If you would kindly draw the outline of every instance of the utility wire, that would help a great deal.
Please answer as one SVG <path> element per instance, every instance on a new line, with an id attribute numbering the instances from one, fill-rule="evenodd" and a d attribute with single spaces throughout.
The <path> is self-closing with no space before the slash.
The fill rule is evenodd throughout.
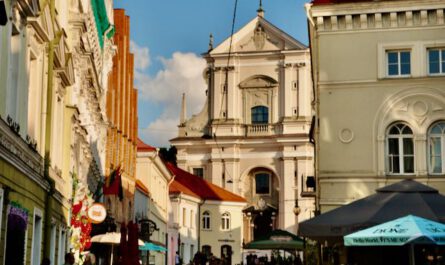
<path id="1" fill-rule="evenodd" d="M 230 39 L 228 56 L 227 57 L 227 63 L 225 71 L 224 91 L 224 94 L 227 93 L 228 87 L 228 76 L 230 61 L 232 49 L 233 38 L 235 25 L 237 10 L 237 6 L 238 0 L 235 0 L 234 7 L 232 22 Z M 218 122 L 215 127 L 215 131 L 213 134 L 215 143 L 217 148 L 219 152 L 220 157 L 223 163 L 223 174 L 227 174 L 229 176 L 229 180 L 233 180 L 233 179 L 229 172 L 226 172 L 226 169 L 224 160 L 222 157 L 222 150 L 219 145 L 218 142 L 216 133 L 218 128 L 219 122 L 219 120 Z M 222 96 L 221 99 L 220 106 L 220 110 L 218 120 L 221 119 L 220 118 L 223 111 L 223 105 L 225 96 Z M 221 180 L 225 182 L 225 177 Z M 223 183 L 223 187 L 225 187 L 225 183 Z"/>

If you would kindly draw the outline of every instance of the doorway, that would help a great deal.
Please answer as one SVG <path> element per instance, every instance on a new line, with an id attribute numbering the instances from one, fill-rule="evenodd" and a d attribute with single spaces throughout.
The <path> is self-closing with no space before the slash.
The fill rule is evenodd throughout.
<path id="1" fill-rule="evenodd" d="M 225 245 L 221 246 L 221 264 L 224 265 L 231 265 L 232 263 L 231 256 L 232 258 L 232 247 L 229 245 Z"/>
<path id="2" fill-rule="evenodd" d="M 270 213 L 266 212 L 257 215 L 254 220 L 254 240 L 257 240 L 264 236 L 272 231 L 272 219 Z"/>

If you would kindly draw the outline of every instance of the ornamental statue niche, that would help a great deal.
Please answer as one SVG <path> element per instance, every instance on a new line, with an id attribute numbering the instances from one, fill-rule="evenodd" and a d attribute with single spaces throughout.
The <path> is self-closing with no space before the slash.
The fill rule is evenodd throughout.
<path id="1" fill-rule="evenodd" d="M 266 33 L 261 25 L 262 24 L 258 24 L 255 30 L 253 38 L 255 46 L 257 50 L 262 50 L 264 47 L 267 37 Z"/>

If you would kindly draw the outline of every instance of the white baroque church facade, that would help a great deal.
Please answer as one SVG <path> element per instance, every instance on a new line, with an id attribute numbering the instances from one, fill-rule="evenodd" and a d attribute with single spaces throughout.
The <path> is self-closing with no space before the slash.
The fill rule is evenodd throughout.
<path id="1" fill-rule="evenodd" d="M 243 242 L 247 243 L 273 229 L 283 229 L 296 233 L 298 229 L 298 223 L 313 216 L 315 209 L 314 201 L 316 189 L 314 175 L 314 149 L 310 136 L 313 107 L 310 49 L 264 19 L 264 11 L 260 8 L 256 17 L 230 37 L 214 48 L 211 40 L 208 52 L 203 55 L 208 64 L 204 74 L 208 86 L 206 102 L 201 112 L 186 120 L 184 97 L 178 137 L 171 140 L 172 145 L 177 147 L 177 166 L 245 198 L 248 204 L 243 211 Z"/>

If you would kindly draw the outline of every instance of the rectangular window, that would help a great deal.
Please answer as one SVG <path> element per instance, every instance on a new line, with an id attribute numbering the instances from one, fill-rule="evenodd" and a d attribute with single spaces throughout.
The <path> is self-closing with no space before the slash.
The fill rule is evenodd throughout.
<path id="1" fill-rule="evenodd" d="M 193 217 L 194 213 L 192 209 L 190 212 L 190 227 L 193 228 L 194 227 L 193 222 Z"/>
<path id="2" fill-rule="evenodd" d="M 435 48 L 433 49 L 428 49 L 428 72 L 430 75 L 443 74 L 445 73 L 445 48 Z"/>
<path id="3" fill-rule="evenodd" d="M 204 169 L 202 168 L 193 168 L 193 175 L 195 175 L 201 178 L 204 178 Z"/>
<path id="4" fill-rule="evenodd" d="M 394 138 L 389 138 L 389 157 L 388 155 L 389 161 L 389 172 L 392 173 L 400 173 L 399 154 L 399 143 L 398 139 Z"/>
<path id="5" fill-rule="evenodd" d="M 56 242 L 56 227 L 53 223 L 51 226 L 51 233 L 50 250 L 50 258 L 51 264 L 55 264 L 55 260 Z"/>
<path id="6" fill-rule="evenodd" d="M 388 51 L 386 52 L 387 58 L 387 76 L 393 77 L 396 76 L 407 76 L 411 74 L 411 55 L 410 57 L 411 52 L 409 51 L 403 50 L 405 51 Z"/>
<path id="7" fill-rule="evenodd" d="M 65 230 L 61 227 L 59 227 L 59 231 L 58 248 L 58 265 L 63 265 L 64 263 L 64 256 L 66 252 L 66 234 Z"/>
<path id="8" fill-rule="evenodd" d="M 270 175 L 266 173 L 259 173 L 255 175 L 255 183 L 256 189 L 255 187 L 256 194 L 269 194 L 270 192 Z"/>
<path id="9" fill-rule="evenodd" d="M 33 226 L 33 231 L 32 246 L 31 265 L 39 265 L 41 260 L 41 255 L 42 235 L 42 214 L 39 209 L 38 211 L 37 208 L 34 213 Z"/>
<path id="10" fill-rule="evenodd" d="M 183 208 L 183 226 L 186 227 L 186 210 L 187 209 Z"/>
<path id="11" fill-rule="evenodd" d="M 429 146 L 430 154 L 430 166 L 432 173 L 442 173 L 442 148 L 441 137 L 431 137 L 430 140 L 430 148 Z"/>

